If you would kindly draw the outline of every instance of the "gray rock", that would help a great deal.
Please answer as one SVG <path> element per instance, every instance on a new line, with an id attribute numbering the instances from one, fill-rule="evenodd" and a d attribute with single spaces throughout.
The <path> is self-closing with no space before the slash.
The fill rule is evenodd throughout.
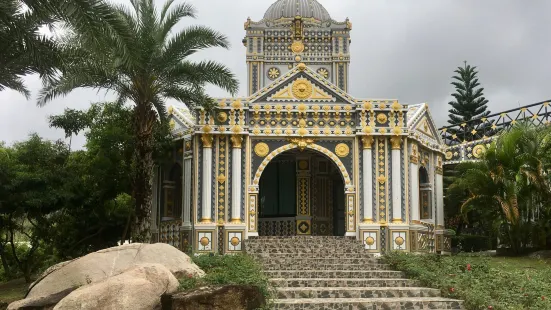
<path id="1" fill-rule="evenodd" d="M 104 309 L 107 310 L 142 310 L 161 309 L 161 295 L 168 293 L 172 293 L 177 290 L 179 283 L 172 273 L 165 266 L 158 264 L 142 264 L 133 267 L 119 275 L 108 278 L 99 282 L 86 285 L 72 292 L 58 303 L 53 309 L 56 310 L 71 310 L 75 309 L 86 310 Z"/>
<path id="2" fill-rule="evenodd" d="M 135 265 L 146 263 L 157 263 L 166 267 L 171 273 L 177 277 L 182 277 L 190 274 L 196 277 L 200 277 L 205 274 L 198 266 L 194 264 L 186 254 L 167 244 L 145 244 L 133 243 L 98 251 L 68 262 L 61 263 L 50 268 L 43 275 L 42 279 L 32 284 L 26 298 L 46 297 L 70 289 L 74 289 L 92 283 L 96 283 L 105 279 L 119 274 L 123 271 Z"/>
<path id="3" fill-rule="evenodd" d="M 190 291 L 183 292 L 172 295 L 166 295 L 162 297 L 162 310 L 251 310 L 260 308 L 266 304 L 265 298 L 258 287 L 250 286 L 228 285 L 217 287 L 205 287 Z"/>

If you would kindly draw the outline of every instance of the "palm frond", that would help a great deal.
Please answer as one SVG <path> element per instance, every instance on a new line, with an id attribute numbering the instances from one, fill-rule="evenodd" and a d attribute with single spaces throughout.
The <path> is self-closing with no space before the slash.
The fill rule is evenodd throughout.
<path id="1" fill-rule="evenodd" d="M 175 7 L 169 11 L 168 11 L 172 4 L 173 0 L 166 2 L 161 13 L 160 24 L 160 29 L 158 38 L 160 42 L 164 42 L 170 32 L 175 25 L 184 18 L 187 17 L 196 18 L 196 11 L 194 7 L 190 4 L 185 3 L 179 4 Z"/>

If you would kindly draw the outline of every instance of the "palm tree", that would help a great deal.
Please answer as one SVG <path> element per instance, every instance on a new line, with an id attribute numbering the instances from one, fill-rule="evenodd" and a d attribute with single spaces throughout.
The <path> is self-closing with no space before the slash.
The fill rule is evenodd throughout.
<path id="1" fill-rule="evenodd" d="M 469 196 L 462 204 L 461 208 L 465 213 L 474 208 L 492 208 L 502 221 L 513 251 L 520 252 L 529 242 L 522 230 L 532 223 L 535 211 L 545 203 L 550 201 L 551 191 L 548 172 L 551 167 L 549 156 L 551 149 L 551 131 L 520 125 L 513 128 L 498 138 L 485 153 L 480 161 L 461 164 L 457 167 L 460 175 L 449 188 L 449 192 L 467 191 Z"/>
<path id="2" fill-rule="evenodd" d="M 81 32 L 86 32 L 91 36 L 99 36 L 106 33 L 116 35 L 119 46 L 125 46 L 124 42 L 130 37 L 130 33 L 125 33 L 126 28 L 123 22 L 104 0 L 1 0 L 0 5 L 0 56 L 0 91 L 7 88 L 15 90 L 30 98 L 30 93 L 23 83 L 22 77 L 29 74 L 38 73 L 45 78 L 50 78 L 54 76 L 57 68 L 61 66 L 61 58 L 59 52 L 59 44 L 51 36 L 47 36 L 40 32 L 41 26 L 47 26 L 53 31 L 57 26 L 66 27 Z"/>
<path id="3" fill-rule="evenodd" d="M 133 131 L 137 142 L 134 159 L 133 194 L 136 205 L 132 237 L 133 241 L 150 242 L 150 219 L 152 199 L 151 181 L 152 176 L 153 128 L 166 118 L 165 99 L 172 98 L 184 103 L 191 107 L 198 106 L 211 107 L 214 101 L 204 93 L 203 88 L 206 84 L 213 84 L 234 94 L 238 88 L 238 83 L 233 74 L 223 65 L 213 61 L 192 62 L 188 57 L 203 49 L 210 47 L 218 47 L 229 48 L 229 43 L 225 36 L 207 27 L 193 26 L 177 32 L 174 28 L 184 17 L 195 17 L 195 9 L 189 4 L 174 4 L 174 0 L 168 0 L 159 12 L 151 0 L 131 0 L 131 8 L 121 5 L 111 6 L 127 28 L 123 33 L 131 33 L 132 37 L 121 40 L 115 33 L 105 33 L 101 37 L 87 31 L 75 31 L 64 39 L 62 53 L 64 61 L 61 74 L 47 81 L 39 96 L 39 106 L 59 96 L 65 95 L 78 88 L 89 88 L 109 90 L 117 94 L 119 102 L 131 102 L 133 106 Z"/>

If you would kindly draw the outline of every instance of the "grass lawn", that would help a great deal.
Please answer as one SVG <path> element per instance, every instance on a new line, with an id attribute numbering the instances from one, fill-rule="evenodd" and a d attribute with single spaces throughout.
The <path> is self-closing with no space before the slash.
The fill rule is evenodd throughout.
<path id="1" fill-rule="evenodd" d="M 519 258 L 501 257 L 486 257 L 471 255 L 444 256 L 432 255 L 416 255 L 401 253 L 391 253 L 384 257 L 384 260 L 398 270 L 402 270 L 411 278 L 420 280 L 422 284 L 431 287 L 441 289 L 443 296 L 465 300 L 465 307 L 470 310 L 481 309 L 517 309 L 551 309 L 551 261 L 523 257 Z"/>
<path id="2" fill-rule="evenodd" d="M 0 282 L 0 309 L 4 309 L 2 305 L 4 304 L 8 304 L 12 302 L 23 298 L 24 297 L 28 287 L 23 278 L 19 279 L 6 282 Z"/>

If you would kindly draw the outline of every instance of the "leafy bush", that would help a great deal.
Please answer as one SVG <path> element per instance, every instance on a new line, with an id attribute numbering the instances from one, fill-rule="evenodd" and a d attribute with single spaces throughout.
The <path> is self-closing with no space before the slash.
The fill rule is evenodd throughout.
<path id="1" fill-rule="evenodd" d="M 202 278 L 187 277 L 180 280 L 180 290 L 186 290 L 207 285 L 222 285 L 227 284 L 250 285 L 259 287 L 261 291 L 266 298 L 266 300 L 270 300 L 272 294 L 268 279 L 264 274 L 261 267 L 252 257 L 245 255 L 201 255 L 193 257 L 193 261 L 207 274 Z"/>
<path id="2" fill-rule="evenodd" d="M 406 253 L 390 253 L 382 259 L 394 268 L 405 272 L 408 277 L 421 281 L 423 285 L 440 289 L 444 297 L 464 300 L 466 309 L 499 309 L 532 309 L 536 310 L 551 309 L 551 263 L 528 258 L 494 258 L 469 255 L 446 256 L 432 255 L 418 255 Z"/>

